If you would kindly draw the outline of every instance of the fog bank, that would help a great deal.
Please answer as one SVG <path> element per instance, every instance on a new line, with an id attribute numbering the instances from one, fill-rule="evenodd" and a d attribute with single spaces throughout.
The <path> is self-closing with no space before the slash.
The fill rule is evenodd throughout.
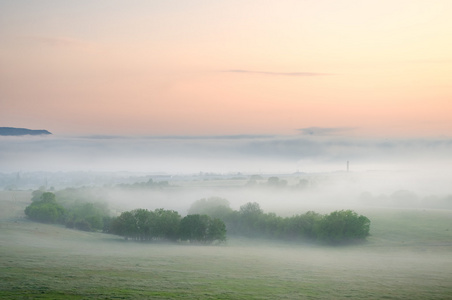
<path id="1" fill-rule="evenodd" d="M 173 174 L 207 172 L 225 173 L 234 172 L 263 174 L 268 173 L 323 172 L 346 171 L 348 160 L 350 171 L 366 171 L 370 170 L 387 171 L 398 171 L 403 170 L 447 172 L 452 163 L 452 139 L 443 138 L 407 139 L 393 139 L 363 138 L 336 136 L 316 136 L 302 135 L 286 136 L 241 135 L 237 136 L 198 136 L 138 137 L 104 136 L 70 137 L 60 136 L 30 137 L 0 137 L 0 172 L 37 171 L 107 171 L 156 172 Z"/>

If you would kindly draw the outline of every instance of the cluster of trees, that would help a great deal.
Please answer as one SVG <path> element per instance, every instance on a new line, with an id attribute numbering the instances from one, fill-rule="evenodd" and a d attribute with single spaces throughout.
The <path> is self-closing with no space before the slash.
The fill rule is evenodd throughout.
<path id="1" fill-rule="evenodd" d="M 31 219 L 35 221 L 46 223 L 58 223 L 63 222 L 66 214 L 65 209 L 61 205 L 57 203 L 55 198 L 55 194 L 48 192 L 44 192 L 46 193 L 41 193 L 39 197 L 35 195 L 32 200 L 34 200 L 30 205 L 25 208 L 25 214 Z"/>
<path id="2" fill-rule="evenodd" d="M 45 223 L 57 223 L 66 225 L 66 227 L 87 231 L 102 230 L 108 230 L 110 219 L 107 208 L 101 204 L 78 201 L 67 203 L 57 201 L 54 192 L 36 191 L 32 193 L 32 202 L 25 210 L 25 214 L 32 220 Z"/>
<path id="3" fill-rule="evenodd" d="M 370 220 L 366 217 L 350 210 L 335 211 L 329 214 L 324 215 L 311 211 L 289 217 L 278 216 L 274 213 L 265 213 L 256 202 L 245 204 L 237 211 L 231 209 L 226 199 L 215 197 L 199 200 L 192 204 L 189 210 L 188 215 L 182 218 L 178 212 L 172 210 L 158 209 L 151 211 L 144 209 L 137 209 L 121 213 L 118 217 L 111 218 L 106 207 L 98 204 L 78 201 L 62 203 L 57 201 L 54 193 L 41 191 L 33 194 L 33 201 L 25 210 L 25 214 L 31 219 L 39 222 L 64 224 L 68 227 L 88 231 L 101 230 L 130 239 L 142 241 L 159 240 L 176 241 L 174 240 L 193 241 L 205 243 L 226 240 L 226 234 L 274 239 L 291 240 L 310 240 L 336 244 L 365 239 L 369 235 L 370 227 Z"/>
<path id="4" fill-rule="evenodd" d="M 217 218 L 212 218 L 207 215 L 202 215 L 198 214 L 188 215 L 182 218 L 177 211 L 170 210 L 158 209 L 151 211 L 144 209 L 135 209 L 135 210 L 123 212 L 121 215 L 111 220 L 109 232 L 126 238 L 140 241 L 163 240 L 176 241 L 174 240 L 193 241 L 207 243 L 215 241 L 224 241 L 226 238 L 226 227 L 223 221 Z"/>
<path id="5" fill-rule="evenodd" d="M 121 213 L 118 217 L 110 217 L 107 208 L 98 203 L 91 203 L 73 199 L 73 191 L 69 191 L 72 199 L 71 201 L 63 200 L 58 202 L 54 193 L 39 190 L 32 193 L 32 203 L 25 210 L 25 214 L 32 220 L 45 223 L 52 223 L 63 224 L 67 227 L 87 231 L 102 231 L 122 236 L 126 238 L 140 241 L 161 240 L 176 241 L 174 240 L 193 241 L 207 243 L 217 241 L 224 241 L 226 237 L 226 226 L 222 220 L 205 215 L 195 214 L 182 218 L 178 212 L 172 210 L 158 209 L 151 211 L 144 209 L 137 209 Z"/>
<path id="6" fill-rule="evenodd" d="M 287 180 L 283 180 L 273 176 L 274 177 L 269 177 L 266 182 L 258 183 L 258 181 L 262 181 L 264 179 L 262 176 L 258 175 L 252 175 L 246 185 L 249 186 L 257 186 L 257 185 L 273 187 L 286 187 L 288 183 Z"/>
<path id="7" fill-rule="evenodd" d="M 246 185 L 248 187 L 255 187 L 259 186 L 259 187 L 282 188 L 303 189 L 307 188 L 313 184 L 306 179 L 300 179 L 298 183 L 294 185 L 288 185 L 288 181 L 284 179 L 280 179 L 279 177 L 273 176 L 269 177 L 265 182 L 264 177 L 263 177 L 259 175 L 251 175 Z"/>
<path id="8" fill-rule="evenodd" d="M 131 184 L 122 183 L 124 184 L 117 184 L 117 187 L 129 189 L 147 188 L 156 189 L 160 189 L 165 188 L 170 186 L 168 181 L 166 181 L 154 182 L 153 179 L 150 179 L 146 182 L 138 182 Z"/>
<path id="9" fill-rule="evenodd" d="M 324 242 L 333 244 L 342 243 L 365 239 L 369 235 L 370 227 L 370 220 L 366 217 L 350 210 L 345 210 L 337 211 L 324 215 L 311 211 L 290 217 L 282 217 L 272 213 L 264 213 L 257 202 L 244 204 L 237 212 L 231 209 L 227 200 L 221 198 L 213 197 L 208 199 L 202 199 L 195 202 L 190 208 L 189 213 L 207 214 L 208 216 L 219 218 L 225 222 L 228 234 L 250 237 L 256 237 L 287 240 L 310 240 Z"/>

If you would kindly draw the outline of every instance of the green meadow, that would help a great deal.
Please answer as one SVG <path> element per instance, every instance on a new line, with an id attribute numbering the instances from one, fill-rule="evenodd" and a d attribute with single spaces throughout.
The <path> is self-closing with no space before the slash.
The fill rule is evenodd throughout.
<path id="1" fill-rule="evenodd" d="M 0 299 L 450 299 L 452 294 L 452 210 L 433 210 L 382 208 L 359 212 L 369 217 L 371 221 L 371 235 L 365 243 L 336 247 L 311 244 L 272 242 L 255 239 L 230 239 L 223 245 L 207 246 L 180 244 L 139 243 L 127 241 L 116 236 L 99 233 L 77 231 L 60 226 L 35 223 L 25 219 L 23 210 L 30 202 L 30 192 L 0 192 Z"/>

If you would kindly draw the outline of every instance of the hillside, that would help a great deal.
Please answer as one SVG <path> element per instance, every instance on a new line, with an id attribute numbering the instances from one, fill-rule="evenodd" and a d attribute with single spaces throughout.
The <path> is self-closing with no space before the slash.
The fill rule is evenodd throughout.
<path id="1" fill-rule="evenodd" d="M 24 209 L 31 201 L 31 191 L 0 191 L 0 299 L 248 299 L 449 299 L 452 294 L 452 255 L 450 223 L 452 210 L 394 209 L 371 210 L 373 226 L 372 235 L 367 243 L 341 247 L 330 247 L 292 243 L 269 243 L 263 240 L 230 239 L 227 243 L 220 246 L 154 243 L 133 243 L 117 236 L 95 232 L 84 232 L 53 225 L 32 222 L 24 217 Z"/>
<path id="2" fill-rule="evenodd" d="M 0 127 L 0 136 L 13 136 L 32 135 L 46 135 L 51 134 L 49 131 L 45 130 L 35 130 L 23 128 L 5 127 Z"/>

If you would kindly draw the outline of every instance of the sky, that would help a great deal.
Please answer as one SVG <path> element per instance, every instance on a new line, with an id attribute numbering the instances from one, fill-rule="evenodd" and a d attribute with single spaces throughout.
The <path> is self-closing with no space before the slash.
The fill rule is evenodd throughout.
<path id="1" fill-rule="evenodd" d="M 448 0 L 361 0 L 205 1 L 201 0 L 185 1 L 116 1 L 112 0 L 86 1 L 16 1 L 0 0 L 0 126 L 45 129 L 59 135 L 190 136 L 253 135 L 298 135 L 312 128 L 345 131 L 350 135 L 373 137 L 450 137 L 452 127 L 452 2 Z"/>
<path id="2" fill-rule="evenodd" d="M 29 137 L 0 137 L 0 173 L 33 170 L 69 171 L 74 170 L 158 172 L 225 172 L 276 173 L 344 171 L 348 160 L 353 171 L 380 170 L 416 170 L 424 176 L 426 170 L 436 178 L 450 178 L 452 165 L 452 2 L 448 0 L 342 0 L 220 1 L 130 0 L 69 1 L 65 0 L 19 1 L 0 0 L 0 126 L 49 130 L 53 136 Z"/>

